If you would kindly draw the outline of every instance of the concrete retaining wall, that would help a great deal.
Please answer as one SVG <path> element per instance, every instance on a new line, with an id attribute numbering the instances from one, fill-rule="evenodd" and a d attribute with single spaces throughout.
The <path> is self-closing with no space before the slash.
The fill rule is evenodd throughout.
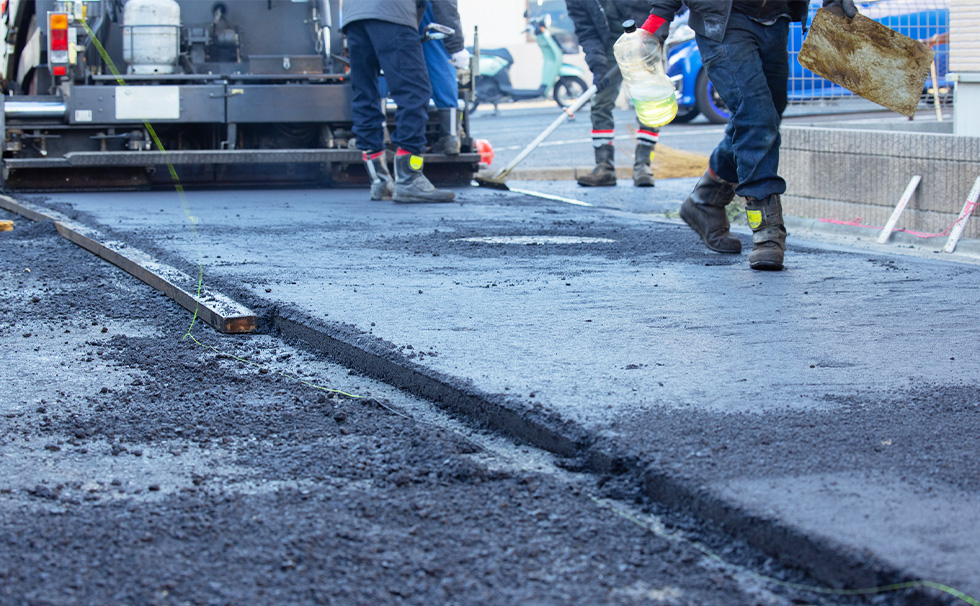
<path id="1" fill-rule="evenodd" d="M 864 225 L 883 226 L 914 175 L 922 175 L 922 181 L 896 227 L 931 233 L 943 232 L 956 220 L 980 171 L 980 137 L 967 137 L 941 133 L 799 127 L 782 127 L 780 172 L 787 182 L 787 192 L 783 199 L 784 213 L 794 216 L 849 221 L 859 218 Z M 976 211 L 961 236 L 965 238 L 980 238 L 980 211 Z"/>

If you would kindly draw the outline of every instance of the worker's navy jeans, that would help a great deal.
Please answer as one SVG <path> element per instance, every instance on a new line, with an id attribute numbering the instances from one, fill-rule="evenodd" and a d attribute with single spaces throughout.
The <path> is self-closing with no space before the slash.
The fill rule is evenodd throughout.
<path id="1" fill-rule="evenodd" d="M 756 198 L 785 193 L 786 183 L 778 174 L 780 137 L 779 126 L 787 101 L 788 60 L 787 43 L 789 24 L 787 19 L 780 19 L 773 25 L 764 25 L 734 11 L 730 16 L 723 41 L 717 42 L 697 34 L 697 42 L 710 80 L 731 113 L 724 137 L 711 155 L 710 164 L 713 171 L 724 180 L 738 184 L 735 191 L 738 195 Z"/>
<path id="2" fill-rule="evenodd" d="M 395 129 L 390 135 L 391 141 L 400 147 L 415 154 L 423 154 L 426 142 L 425 133 L 428 105 L 432 93 L 418 30 L 411 27 L 378 20 L 362 20 L 351 23 L 345 27 L 351 67 L 353 129 L 358 149 L 365 151 L 379 151 L 384 149 L 384 126 L 385 119 L 379 87 L 380 70 L 384 70 L 385 77 L 393 99 L 398 107 L 395 120 Z"/>

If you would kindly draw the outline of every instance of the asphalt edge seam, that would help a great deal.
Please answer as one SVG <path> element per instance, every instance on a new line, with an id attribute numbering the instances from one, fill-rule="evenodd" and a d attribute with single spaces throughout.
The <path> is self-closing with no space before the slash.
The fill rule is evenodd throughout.
<path id="1" fill-rule="evenodd" d="M 497 431 L 560 456 L 582 461 L 581 469 L 598 474 L 626 474 L 649 498 L 672 509 L 688 512 L 787 565 L 801 570 L 832 588 L 865 588 L 921 580 L 914 575 L 879 560 L 873 555 L 809 533 L 771 517 L 749 511 L 726 500 L 706 486 L 699 486 L 658 469 L 640 454 L 624 452 L 611 441 L 591 436 L 578 424 L 544 413 L 522 411 L 511 398 L 454 385 L 459 380 L 381 352 L 376 353 L 349 341 L 325 324 L 298 313 L 276 309 L 273 313 L 274 332 L 286 340 L 335 359 L 361 373 L 433 402 L 437 405 Z M 899 601 L 890 603 L 920 606 L 949 606 L 957 601 L 917 587 L 896 595 Z"/>

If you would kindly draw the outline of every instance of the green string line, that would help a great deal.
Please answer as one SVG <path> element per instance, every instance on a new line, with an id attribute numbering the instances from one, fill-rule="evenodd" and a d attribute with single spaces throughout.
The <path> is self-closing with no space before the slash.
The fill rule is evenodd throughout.
<path id="1" fill-rule="evenodd" d="M 617 515 L 647 530 L 660 537 L 675 543 L 684 543 L 691 546 L 713 561 L 732 567 L 749 576 L 767 583 L 797 590 L 826 595 L 849 596 L 869 595 L 924 587 L 939 591 L 963 601 L 971 606 L 980 606 L 980 601 L 952 587 L 931 581 L 923 580 L 905 582 L 875 587 L 854 589 L 839 589 L 801 584 L 789 582 L 755 572 L 746 568 L 727 561 L 698 542 L 690 541 L 677 534 L 667 533 L 621 509 L 605 499 L 590 495 L 591 500 L 600 506 L 608 509 Z"/>
<path id="2" fill-rule="evenodd" d="M 203 289 L 203 258 L 199 247 L 197 247 L 198 271 L 195 302 L 196 302 L 191 321 L 181 340 L 189 339 L 200 347 L 211 350 L 218 354 L 261 369 L 263 367 L 240 357 L 218 350 L 215 346 L 205 345 L 191 334 L 199 315 L 200 300 Z M 183 210 L 189 224 L 195 244 L 200 240 L 197 229 L 198 218 L 192 214 L 185 192 L 173 163 L 166 161 L 167 166 Z M 79 20 L 106 65 L 120 86 L 128 86 L 122 75 L 93 31 L 84 19 Z M 334 393 L 355 399 L 365 399 L 366 396 L 357 395 L 336 389 L 327 388 L 282 371 L 275 371 L 274 373 L 317 390 Z M 142 120 L 143 124 L 157 149 L 167 157 L 167 152 L 154 128 L 147 120 Z M 379 405 L 397 414 L 403 414 L 379 402 Z"/>
<path id="3" fill-rule="evenodd" d="M 175 167 L 171 162 L 167 161 L 166 163 L 183 210 L 189 224 L 196 244 L 198 235 L 196 226 L 198 220 L 191 213 L 184 189 L 177 174 Z M 117 82 L 121 86 L 128 86 L 117 67 L 85 19 L 81 19 L 77 21 L 82 24 L 88 36 Z M 141 121 L 151 137 L 156 148 L 167 158 L 167 151 L 152 125 L 146 120 Z M 198 274 L 196 295 L 196 302 L 199 301 L 203 288 L 203 264 L 201 252 L 198 247 L 197 251 L 198 261 Z M 196 303 L 190 324 L 183 338 L 188 337 L 198 318 L 199 302 Z"/>

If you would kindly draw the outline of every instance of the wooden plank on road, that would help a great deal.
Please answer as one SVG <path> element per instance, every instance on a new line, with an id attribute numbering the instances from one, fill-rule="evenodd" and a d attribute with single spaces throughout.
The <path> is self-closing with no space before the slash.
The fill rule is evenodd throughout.
<path id="1" fill-rule="evenodd" d="M 19 214 L 34 221 L 52 221 L 61 236 L 118 267 L 157 290 L 163 293 L 186 309 L 196 314 L 206 323 L 222 333 L 235 334 L 253 332 L 257 326 L 257 317 L 252 311 L 220 293 L 202 287 L 199 292 L 190 292 L 180 285 L 196 285 L 198 280 L 177 269 L 157 261 L 149 255 L 122 242 L 111 241 L 98 231 L 75 222 L 56 212 L 41 208 L 0 195 L 0 208 Z"/>

